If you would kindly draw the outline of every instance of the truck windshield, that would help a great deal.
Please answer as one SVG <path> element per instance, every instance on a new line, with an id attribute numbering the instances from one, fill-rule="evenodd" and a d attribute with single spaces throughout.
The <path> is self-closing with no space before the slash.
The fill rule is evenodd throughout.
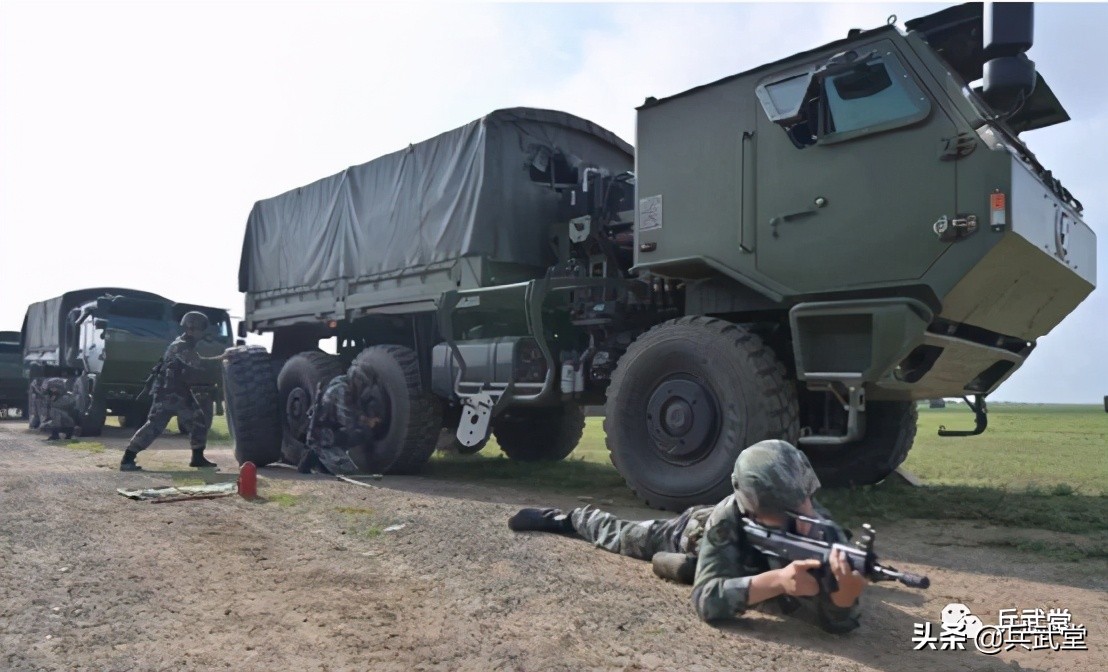
<path id="1" fill-rule="evenodd" d="M 125 316 L 111 314 L 108 318 L 109 328 L 114 330 L 123 331 L 136 336 L 166 340 L 176 338 L 177 330 L 173 324 L 168 323 L 162 319 L 155 319 Z"/>
<path id="2" fill-rule="evenodd" d="M 842 133 L 876 127 L 886 128 L 896 122 L 909 123 L 925 115 L 928 109 L 925 97 L 899 65 L 893 55 L 882 57 L 876 56 L 846 72 L 826 78 L 824 85 L 824 98 L 827 108 L 826 127 L 823 134 Z"/>

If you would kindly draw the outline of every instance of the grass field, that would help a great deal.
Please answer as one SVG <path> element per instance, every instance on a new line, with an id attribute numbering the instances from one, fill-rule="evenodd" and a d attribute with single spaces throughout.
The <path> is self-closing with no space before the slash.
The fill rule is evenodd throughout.
<path id="1" fill-rule="evenodd" d="M 922 479 L 923 487 L 913 487 L 892 479 L 876 486 L 824 492 L 819 497 L 846 525 L 907 518 L 952 519 L 1023 528 L 1034 528 L 1088 536 L 1088 544 L 1059 544 L 1041 548 L 1028 541 L 1013 540 L 1012 544 L 1059 559 L 1078 560 L 1089 557 L 1108 557 L 1108 415 L 1101 406 L 995 404 L 990 407 L 990 428 L 978 437 L 943 438 L 936 435 L 940 424 L 952 429 L 972 427 L 972 414 L 963 407 L 921 410 L 916 442 L 903 468 Z M 584 498 L 602 504 L 635 500 L 610 462 L 600 418 L 588 418 L 584 436 L 572 456 L 559 463 L 516 463 L 504 457 L 493 439 L 477 456 L 463 456 L 435 453 L 426 473 L 434 478 L 483 482 Z M 226 420 L 218 416 L 213 424 L 212 441 L 227 441 Z"/>

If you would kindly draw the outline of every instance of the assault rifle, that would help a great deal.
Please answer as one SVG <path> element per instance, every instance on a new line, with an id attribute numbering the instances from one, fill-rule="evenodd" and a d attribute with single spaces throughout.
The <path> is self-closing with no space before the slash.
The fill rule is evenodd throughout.
<path id="1" fill-rule="evenodd" d="M 908 572 L 902 572 L 890 566 L 881 564 L 874 550 L 875 530 L 868 524 L 863 525 L 863 536 L 853 544 L 835 543 L 811 538 L 788 531 L 765 527 L 746 518 L 742 519 L 743 532 L 748 542 L 764 554 L 777 557 L 787 562 L 814 559 L 821 561 L 821 568 L 811 572 L 820 582 L 823 589 L 830 593 L 838 590 L 837 583 L 829 566 L 832 551 L 840 550 L 853 569 L 872 582 L 887 581 L 898 581 L 908 587 L 926 589 L 931 584 L 928 577 Z M 835 529 L 829 521 L 793 514 L 791 518 L 828 530 Z"/>
<path id="2" fill-rule="evenodd" d="M 902 572 L 880 562 L 874 550 L 875 532 L 869 524 L 863 525 L 864 535 L 854 544 L 836 543 L 808 537 L 784 530 L 765 527 L 744 517 L 742 521 L 742 531 L 747 542 L 764 554 L 779 558 L 786 563 L 799 560 L 815 559 L 821 561 L 820 569 L 810 571 L 829 595 L 839 589 L 829 565 L 833 550 L 841 550 L 853 569 L 872 582 L 896 581 L 913 588 L 927 589 L 930 584 L 929 577 L 908 572 Z M 652 562 L 655 574 L 662 578 L 692 585 L 695 574 L 697 555 L 661 552 L 654 555 Z M 791 518 L 832 532 L 837 537 L 837 530 L 830 521 L 791 514 Z"/>
<path id="3" fill-rule="evenodd" d="M 152 393 L 152 389 L 158 376 L 164 369 L 166 364 L 163 356 L 157 361 L 144 381 L 143 388 L 137 396 L 136 399 L 140 399 L 145 396 Z"/>

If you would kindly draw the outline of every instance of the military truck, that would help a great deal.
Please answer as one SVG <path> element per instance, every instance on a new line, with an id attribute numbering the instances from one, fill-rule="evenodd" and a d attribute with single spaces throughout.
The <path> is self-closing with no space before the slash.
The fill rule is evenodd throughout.
<path id="1" fill-rule="evenodd" d="M 196 310 L 208 316 L 210 324 L 209 332 L 197 349 L 204 356 L 217 356 L 232 343 L 230 317 L 224 309 L 175 302 L 150 292 L 118 288 L 90 288 L 70 292 L 29 306 L 22 327 L 22 362 L 30 397 L 29 425 L 34 428 L 46 420 L 41 402 L 35 391 L 44 379 L 62 376 L 77 398 L 81 436 L 99 436 L 108 415 L 121 416 L 123 427 L 138 427 L 145 421 L 151 402 L 150 394 L 144 392 L 148 377 L 170 342 L 180 334 L 179 321 L 186 312 Z M 209 418 L 213 410 L 222 415 L 222 384 L 219 363 L 213 360 L 208 366 L 205 379 L 197 387 L 200 402 L 208 407 Z"/>
<path id="2" fill-rule="evenodd" d="M 26 414 L 27 405 L 27 381 L 23 378 L 22 369 L 20 335 L 19 331 L 0 331 L 0 418 L 5 418 L 13 411 Z"/>
<path id="3" fill-rule="evenodd" d="M 1026 53 L 1032 42 L 1031 5 L 998 6 L 989 12 L 969 3 L 895 26 L 852 31 L 846 38 L 673 96 L 647 99 L 637 112 L 637 150 L 597 125 L 560 111 L 503 109 L 453 131 L 254 205 L 247 222 L 238 281 L 245 298 L 244 329 L 273 334 L 272 354 L 256 346 L 232 350 L 224 362 L 230 423 L 240 461 L 296 460 L 304 448 L 306 417 L 316 387 L 352 365 L 374 376 L 389 414 L 371 445 L 349 450 L 361 470 L 412 471 L 429 458 L 441 424 L 464 450 L 478 450 L 491 434 L 509 459 L 555 460 L 567 457 L 583 434 L 582 405 L 603 403 L 610 458 L 632 489 L 651 505 L 675 510 L 726 495 L 736 453 L 758 440 L 777 437 L 796 442 L 809 456 L 826 487 L 877 483 L 903 462 L 915 438 L 918 400 L 964 395 L 974 413 L 974 429 L 941 431 L 946 437 L 980 433 L 987 427 L 986 397 L 1019 368 L 1044 337 L 1094 289 L 1096 236 L 1082 219 L 1082 205 L 1033 155 L 1018 134 L 1069 119 Z M 334 339 L 336 356 L 318 351 L 322 339 Z"/>

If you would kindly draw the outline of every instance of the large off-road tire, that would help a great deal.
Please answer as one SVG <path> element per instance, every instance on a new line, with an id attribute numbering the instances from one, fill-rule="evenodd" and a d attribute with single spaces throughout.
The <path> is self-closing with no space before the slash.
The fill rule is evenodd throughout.
<path id="1" fill-rule="evenodd" d="M 77 398 L 77 406 L 79 413 L 78 423 L 81 437 L 101 436 L 106 420 L 106 406 L 103 400 L 97 396 L 95 388 L 95 380 L 87 375 L 79 375 L 73 383 L 73 393 Z"/>
<path id="2" fill-rule="evenodd" d="M 879 483 L 904 462 L 913 444 L 917 429 L 918 412 L 915 401 L 869 401 L 866 405 L 866 432 L 863 440 L 839 446 L 828 446 L 804 445 L 800 446 L 808 456 L 824 488 L 849 487 Z"/>
<path id="3" fill-rule="evenodd" d="M 607 395 L 605 427 L 611 460 L 633 491 L 649 505 L 678 512 L 694 504 L 713 504 L 732 492 L 731 475 L 736 457 L 742 450 L 763 439 L 783 439 L 795 443 L 798 435 L 798 407 L 795 389 L 774 352 L 749 330 L 723 320 L 698 316 L 681 318 L 658 325 L 633 342 L 616 366 Z"/>
<path id="4" fill-rule="evenodd" d="M 559 407 L 545 408 L 510 408 L 494 421 L 493 433 L 501 449 L 508 458 L 517 461 L 529 462 L 562 460 L 573 451 L 582 437 L 585 423 L 584 411 L 577 404 L 568 403 Z"/>
<path id="5" fill-rule="evenodd" d="M 442 423 L 442 408 L 439 400 L 423 388 L 416 354 L 409 348 L 397 345 L 377 345 L 363 350 L 355 359 L 351 368 L 359 367 L 375 382 L 375 389 L 385 416 L 376 429 L 373 440 L 366 445 L 350 448 L 348 454 L 361 471 L 368 473 L 411 473 L 421 468 L 434 452 Z"/>
<path id="6" fill-rule="evenodd" d="M 278 461 L 281 457 L 281 426 L 276 379 L 271 367 L 269 354 L 262 346 L 238 346 L 225 351 L 223 363 L 223 380 L 227 423 L 234 445 L 235 458 L 240 465 L 249 461 L 260 467 Z"/>
<path id="7" fill-rule="evenodd" d="M 281 369 L 277 379 L 278 402 L 282 410 L 282 457 L 285 462 L 295 465 L 299 463 L 307 449 L 306 442 L 310 411 L 314 403 L 317 386 L 325 388 L 330 381 L 343 373 L 339 357 L 316 351 L 298 353 L 288 360 Z"/>
<path id="8" fill-rule="evenodd" d="M 42 404 L 32 384 L 37 381 L 32 380 L 28 385 L 27 419 L 29 429 L 33 430 L 38 429 L 43 420 L 42 415 Z"/>

